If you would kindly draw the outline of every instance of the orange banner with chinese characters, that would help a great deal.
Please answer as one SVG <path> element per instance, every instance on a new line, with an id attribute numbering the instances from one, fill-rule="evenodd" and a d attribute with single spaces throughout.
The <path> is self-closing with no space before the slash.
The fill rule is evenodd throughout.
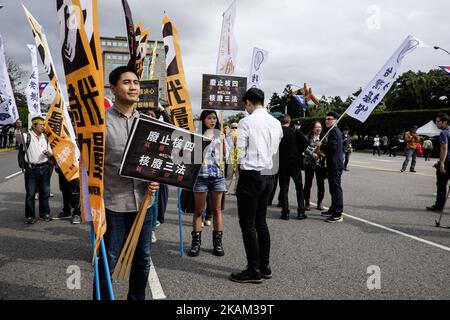
<path id="1" fill-rule="evenodd" d="M 75 136 L 68 112 L 63 97 L 59 81 L 55 70 L 54 65 L 49 49 L 48 43 L 40 25 L 24 6 L 26 17 L 30 24 L 37 48 L 47 74 L 54 89 L 56 94 L 54 99 L 47 113 L 45 124 L 49 142 L 58 165 L 68 181 L 78 178 L 79 174 L 78 156 L 79 152 L 75 142 Z"/>
<path id="2" fill-rule="evenodd" d="M 106 127 L 105 122 L 104 94 L 101 65 L 101 57 L 98 51 L 98 43 L 97 0 L 85 3 L 80 0 L 57 0 L 57 7 L 61 33 L 61 50 L 66 79 L 70 107 L 73 114 L 78 143 L 81 152 L 80 163 L 80 187 L 83 221 L 93 221 L 96 237 L 94 256 L 97 252 L 100 241 L 106 229 L 105 211 L 103 197 L 104 192 L 103 179 L 104 156 Z"/>
<path id="3" fill-rule="evenodd" d="M 174 124 L 179 127 L 193 132 L 195 131 L 193 119 L 191 102 L 189 93 L 187 88 L 179 44 L 178 32 L 176 28 L 170 20 L 168 16 L 165 16 L 163 20 L 163 37 L 166 55 L 167 80 L 167 93 L 170 109 L 174 120 Z"/>

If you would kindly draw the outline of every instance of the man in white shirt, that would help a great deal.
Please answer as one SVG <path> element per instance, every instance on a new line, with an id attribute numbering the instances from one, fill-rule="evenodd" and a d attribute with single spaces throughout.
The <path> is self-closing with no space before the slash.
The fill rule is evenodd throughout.
<path id="1" fill-rule="evenodd" d="M 49 204 L 50 188 L 50 171 L 48 161 L 52 154 L 50 146 L 44 132 L 44 118 L 37 116 L 32 119 L 32 127 L 30 133 L 23 134 L 24 150 L 26 152 L 25 159 L 28 164 L 25 170 L 26 201 L 25 206 L 26 224 L 33 224 L 36 218 L 35 211 L 35 194 L 39 191 L 39 218 L 47 222 L 51 221 Z"/>
<path id="2" fill-rule="evenodd" d="M 278 159 L 274 166 L 273 157 L 277 152 L 283 134 L 280 122 L 270 115 L 264 107 L 264 92 L 256 88 L 251 88 L 245 94 L 243 98 L 247 111 L 250 115 L 239 122 L 237 143 L 240 163 L 240 176 L 236 192 L 237 200 L 239 221 L 243 236 L 243 240 L 247 258 L 247 269 L 241 272 L 231 274 L 230 280 L 242 283 L 260 283 L 264 280 L 272 277 L 269 261 L 270 255 L 270 236 L 266 220 L 266 216 L 269 196 L 273 188 L 274 181 L 273 174 L 278 170 Z"/>

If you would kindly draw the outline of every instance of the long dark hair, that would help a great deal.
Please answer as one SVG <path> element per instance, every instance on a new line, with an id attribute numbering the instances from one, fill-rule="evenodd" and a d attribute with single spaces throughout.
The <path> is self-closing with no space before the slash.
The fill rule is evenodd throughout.
<path id="1" fill-rule="evenodd" d="M 200 117 L 202 132 L 203 135 L 207 129 L 205 123 L 205 119 L 206 119 L 208 115 L 213 114 L 216 116 L 217 121 L 214 129 L 220 130 L 220 126 L 219 119 L 217 115 L 216 111 L 212 110 L 205 110 L 201 113 Z"/>
<path id="2" fill-rule="evenodd" d="M 323 126 L 321 122 L 322 121 L 317 120 L 312 123 L 310 128 L 309 135 L 307 136 L 312 137 L 314 136 L 314 128 L 317 123 L 321 124 L 322 130 L 319 136 L 322 137 L 323 135 Z"/>

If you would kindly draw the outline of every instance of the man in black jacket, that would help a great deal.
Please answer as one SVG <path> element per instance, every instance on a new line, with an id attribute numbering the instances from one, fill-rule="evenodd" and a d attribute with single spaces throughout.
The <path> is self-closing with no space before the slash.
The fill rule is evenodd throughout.
<path id="1" fill-rule="evenodd" d="M 282 212 L 281 219 L 288 220 L 290 214 L 288 196 L 290 178 L 292 178 L 294 182 L 296 190 L 297 206 L 297 217 L 299 220 L 307 218 L 305 212 L 305 208 L 303 188 L 301 172 L 301 161 L 303 151 L 305 150 L 308 144 L 307 139 L 301 131 L 290 127 L 291 117 L 286 114 L 281 120 L 281 122 L 283 133 L 279 148 L 280 152 L 279 157 L 280 164 L 279 169 L 280 199 L 282 207 Z"/>
<path id="2" fill-rule="evenodd" d="M 326 157 L 328 176 L 329 187 L 332 203 L 328 211 L 321 214 L 326 215 L 332 215 L 325 220 L 328 222 L 342 222 L 343 220 L 342 214 L 343 210 L 343 193 L 341 185 L 341 179 L 343 168 L 343 143 L 342 134 L 338 127 L 335 126 L 338 116 L 336 112 L 329 112 L 326 117 L 325 125 L 330 131 L 327 138 L 327 142 L 322 149 L 325 151 Z"/>

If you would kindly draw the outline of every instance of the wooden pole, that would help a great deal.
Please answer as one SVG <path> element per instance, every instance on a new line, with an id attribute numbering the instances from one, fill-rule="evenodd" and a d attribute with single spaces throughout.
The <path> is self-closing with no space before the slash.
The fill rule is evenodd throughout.
<path id="1" fill-rule="evenodd" d="M 126 279 L 130 272 L 131 267 L 133 259 L 137 246 L 140 236 L 142 228 L 145 218 L 147 214 L 148 206 L 150 199 L 150 194 L 147 192 L 146 196 L 143 201 L 143 205 L 142 205 L 138 214 L 139 221 L 138 222 L 134 233 L 131 242 L 129 250 L 126 252 L 129 254 L 125 256 L 124 265 L 122 268 L 122 279 Z"/>
<path id="2" fill-rule="evenodd" d="M 223 148 L 224 142 L 222 136 L 224 124 L 223 126 L 224 113 L 223 109 L 220 114 L 220 134 L 221 132 L 220 138 L 220 142 L 219 159 L 219 166 L 223 165 L 222 164 L 223 154 Z"/>
<path id="3" fill-rule="evenodd" d="M 140 232 L 142 228 L 143 219 L 142 216 L 145 218 L 146 213 L 150 199 L 150 193 L 147 191 L 144 198 L 142 202 L 138 213 L 128 236 L 124 246 L 123 247 L 113 273 L 112 278 L 116 280 L 122 280 L 125 272 L 121 270 L 126 268 L 126 266 L 129 261 L 130 252 L 133 251 L 132 246 L 136 244 L 133 243 L 136 233 L 139 239 Z"/>

